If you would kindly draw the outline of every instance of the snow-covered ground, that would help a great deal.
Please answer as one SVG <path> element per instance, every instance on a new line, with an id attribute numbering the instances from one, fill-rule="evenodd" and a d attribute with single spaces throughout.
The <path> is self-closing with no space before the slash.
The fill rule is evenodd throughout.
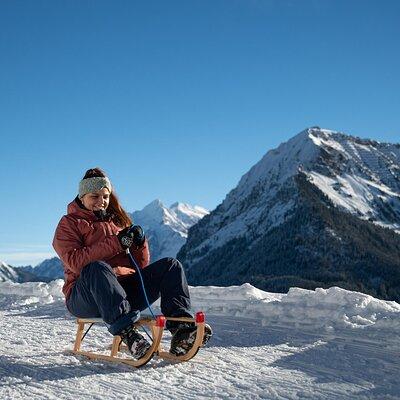
<path id="1" fill-rule="evenodd" d="M 400 399 L 400 304 L 375 299 L 370 296 L 337 288 L 311 291 L 294 288 L 287 294 L 274 294 L 261 291 L 247 284 L 228 288 L 206 287 L 191 287 L 194 310 L 203 309 L 214 329 L 212 341 L 191 362 L 176 364 L 155 360 L 138 370 L 127 366 L 91 361 L 70 354 L 76 330 L 75 320 L 66 311 L 61 291 L 62 280 L 49 283 L 33 283 L 17 284 L 9 282 L 0 283 L 0 399 L 152 399 L 235 398 L 260 399 Z M 99 349 L 109 346 L 111 339 L 105 327 L 93 327 L 85 340 L 86 346 Z"/>

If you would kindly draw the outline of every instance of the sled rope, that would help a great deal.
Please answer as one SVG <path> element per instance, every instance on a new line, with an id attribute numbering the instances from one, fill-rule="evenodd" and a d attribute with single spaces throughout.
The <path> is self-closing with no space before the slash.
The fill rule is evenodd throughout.
<path id="1" fill-rule="evenodd" d="M 128 247 L 126 250 L 126 252 L 139 275 L 141 283 L 142 288 L 146 302 L 148 308 L 154 320 L 156 320 L 156 318 L 155 314 L 154 314 L 148 299 L 142 275 L 140 269 L 131 253 L 130 252 Z"/>
<path id="2" fill-rule="evenodd" d="M 144 327 L 144 326 L 141 327 L 142 329 L 146 334 L 151 341 L 152 342 L 153 342 L 153 338 L 152 337 Z"/>

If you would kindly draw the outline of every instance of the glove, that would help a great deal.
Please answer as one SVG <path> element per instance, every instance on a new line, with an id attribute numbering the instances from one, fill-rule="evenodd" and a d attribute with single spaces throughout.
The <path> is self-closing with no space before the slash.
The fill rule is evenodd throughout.
<path id="1" fill-rule="evenodd" d="M 117 235 L 122 247 L 126 249 L 134 245 L 138 248 L 142 246 L 144 244 L 145 240 L 145 236 L 143 230 L 140 226 L 136 225 L 132 225 L 132 226 L 127 227 L 120 231 Z"/>
<path id="2" fill-rule="evenodd" d="M 137 225 L 133 225 L 135 226 L 131 226 L 130 233 L 133 234 L 133 245 L 137 247 L 138 248 L 142 247 L 145 241 L 145 235 L 143 230 L 141 226 Z"/>

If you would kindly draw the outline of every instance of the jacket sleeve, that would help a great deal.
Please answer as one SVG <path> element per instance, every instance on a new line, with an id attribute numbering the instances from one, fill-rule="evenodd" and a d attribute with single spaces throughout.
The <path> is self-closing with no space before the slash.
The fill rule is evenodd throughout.
<path id="1" fill-rule="evenodd" d="M 121 246 L 116 235 L 107 236 L 104 240 L 98 242 L 90 246 L 85 246 L 78 230 L 73 221 L 64 216 L 60 221 L 56 230 L 53 242 L 53 246 L 63 263 L 73 272 L 79 275 L 83 267 L 91 262 L 111 257 L 122 251 Z"/>
<path id="2" fill-rule="evenodd" d="M 143 246 L 137 249 L 136 249 L 132 246 L 130 249 L 130 251 L 136 261 L 140 267 L 142 269 L 148 266 L 150 262 L 150 255 L 148 243 L 147 239 L 145 239 Z"/>

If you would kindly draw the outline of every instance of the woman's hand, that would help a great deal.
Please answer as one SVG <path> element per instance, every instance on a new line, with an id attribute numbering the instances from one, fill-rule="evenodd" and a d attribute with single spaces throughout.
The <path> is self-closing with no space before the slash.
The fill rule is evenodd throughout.
<path id="1" fill-rule="evenodd" d="M 145 235 L 143 230 L 140 226 L 136 225 L 132 225 L 130 226 L 125 228 L 118 233 L 118 238 L 123 248 L 126 249 L 132 246 L 133 245 L 138 248 L 142 246 L 144 244 L 145 240 Z"/>

